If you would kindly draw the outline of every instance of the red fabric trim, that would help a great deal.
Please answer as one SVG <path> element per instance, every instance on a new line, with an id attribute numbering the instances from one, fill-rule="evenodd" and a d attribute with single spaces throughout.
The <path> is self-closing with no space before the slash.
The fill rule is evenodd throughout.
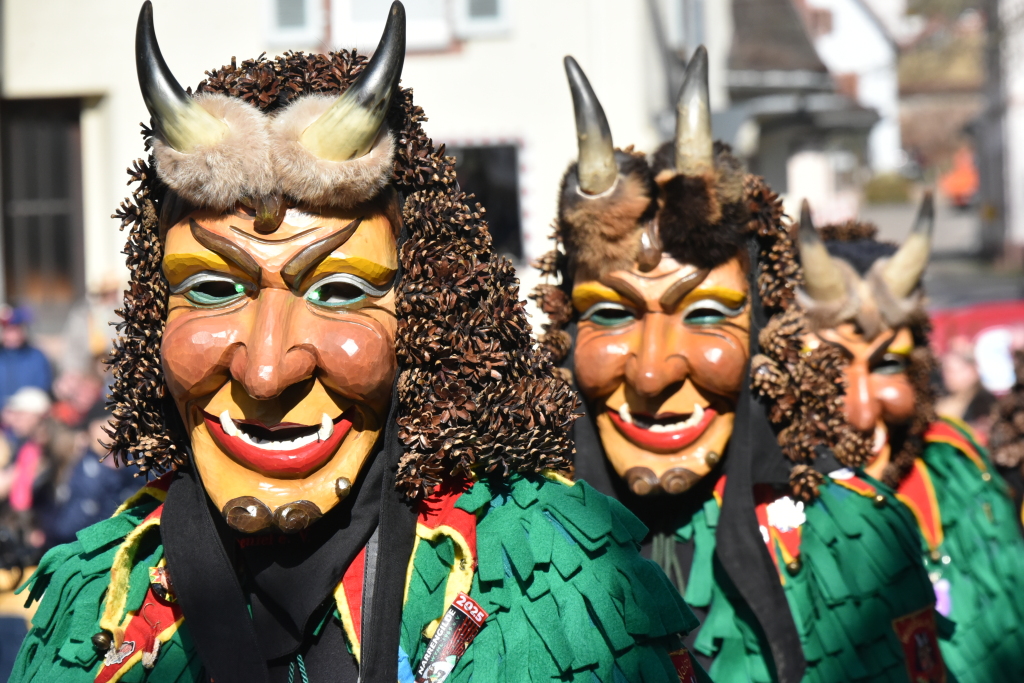
<path id="1" fill-rule="evenodd" d="M 155 595 L 150 586 L 140 609 L 131 616 L 126 627 L 122 649 L 126 653 L 119 663 L 102 664 L 94 683 L 107 683 L 119 675 L 122 671 L 137 665 L 143 654 L 153 652 L 156 639 L 162 633 L 175 625 L 182 615 L 180 606 L 177 602 L 169 603 L 162 600 Z M 130 652 L 125 651 L 130 648 Z"/>
<path id="2" fill-rule="evenodd" d="M 476 531 L 477 520 L 474 514 L 455 507 L 461 495 L 471 487 L 471 482 L 462 481 L 454 485 L 446 483 L 420 504 L 418 523 L 429 529 L 435 529 L 441 526 L 450 527 L 460 534 L 469 546 L 473 557 L 475 566 L 477 554 Z"/>
<path id="3" fill-rule="evenodd" d="M 777 492 L 773 486 L 763 484 L 759 484 L 754 486 L 755 512 L 759 525 L 768 530 L 769 534 L 766 545 L 777 569 L 781 571 L 775 547 L 777 541 L 783 553 L 784 561 L 789 562 L 799 557 L 802 535 L 800 526 L 784 531 L 770 525 L 768 521 L 767 508 L 769 504 L 785 496 L 785 494 Z"/>
<path id="4" fill-rule="evenodd" d="M 937 549 L 943 540 L 943 532 L 941 520 L 941 516 L 932 482 L 926 466 L 921 459 L 917 457 L 911 470 L 899 485 L 897 492 L 897 496 L 913 513 L 923 536 L 931 551 Z"/>
<path id="5" fill-rule="evenodd" d="M 366 547 L 364 547 L 346 570 L 342 579 L 342 583 L 348 608 L 352 621 L 352 628 L 354 629 L 357 641 L 361 643 L 361 613 L 362 595 L 365 570 Z"/>
<path id="6" fill-rule="evenodd" d="M 976 464 L 982 471 L 986 470 L 982 457 L 969 438 L 953 425 L 943 420 L 939 420 L 930 424 L 924 436 L 925 441 L 929 443 L 946 443 L 958 449 Z"/>
<path id="7" fill-rule="evenodd" d="M 153 480 L 146 483 L 144 486 L 158 489 L 167 492 L 173 479 L 174 472 L 168 472 Z"/>

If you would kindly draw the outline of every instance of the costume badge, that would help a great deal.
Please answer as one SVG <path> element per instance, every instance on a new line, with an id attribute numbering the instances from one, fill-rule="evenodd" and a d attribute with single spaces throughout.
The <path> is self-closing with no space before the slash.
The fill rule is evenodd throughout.
<path id="1" fill-rule="evenodd" d="M 481 629 L 488 615 L 477 603 L 464 593 L 460 592 L 441 620 L 416 671 L 415 683 L 443 683 L 453 671 L 458 661 Z"/>
<path id="2" fill-rule="evenodd" d="M 946 683 L 947 679 L 945 666 L 939 648 L 934 612 L 931 606 L 893 621 L 893 627 L 904 649 L 905 659 L 910 679 L 914 683 Z"/>
<path id="3" fill-rule="evenodd" d="M 159 565 L 149 569 L 150 583 L 151 590 L 156 597 L 166 602 L 171 603 L 176 601 L 173 590 L 170 577 L 162 560 Z"/>
<path id="4" fill-rule="evenodd" d="M 119 648 L 115 650 L 112 645 L 105 655 L 103 660 L 104 666 L 120 665 L 122 663 L 133 654 L 136 648 L 134 641 L 124 641 Z"/>
<path id="5" fill-rule="evenodd" d="M 669 654 L 670 659 L 677 672 L 679 683 L 698 683 L 697 676 L 691 658 L 689 651 L 685 648 L 681 648 Z"/>

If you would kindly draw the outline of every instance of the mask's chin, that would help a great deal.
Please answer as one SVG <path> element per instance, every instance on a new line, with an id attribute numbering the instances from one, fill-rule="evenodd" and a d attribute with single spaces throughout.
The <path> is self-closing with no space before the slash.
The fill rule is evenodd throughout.
<path id="1" fill-rule="evenodd" d="M 690 489 L 711 472 L 720 461 L 733 430 L 734 414 L 708 410 L 700 421 L 691 415 L 692 426 L 685 420 L 679 420 L 679 429 L 673 429 L 674 424 L 660 425 L 659 421 L 635 419 L 631 422 L 609 410 L 603 410 L 596 419 L 598 430 L 606 455 L 616 471 L 626 482 L 632 492 L 637 495 L 650 495 L 662 493 L 677 495 Z M 671 450 L 673 436 L 686 443 L 683 447 Z M 686 433 L 695 429 L 701 430 L 695 435 Z"/>
<path id="2" fill-rule="evenodd" d="M 305 529 L 347 497 L 372 451 L 381 431 L 380 423 L 370 410 L 358 404 L 329 412 L 322 410 L 320 424 L 309 424 L 310 419 L 267 421 L 241 419 L 244 413 L 226 408 L 219 417 L 193 404 L 188 411 L 194 461 L 208 495 L 232 528 L 243 533 L 254 533 L 275 527 L 284 533 L 294 533 Z M 223 407 L 211 401 L 207 407 Z"/>

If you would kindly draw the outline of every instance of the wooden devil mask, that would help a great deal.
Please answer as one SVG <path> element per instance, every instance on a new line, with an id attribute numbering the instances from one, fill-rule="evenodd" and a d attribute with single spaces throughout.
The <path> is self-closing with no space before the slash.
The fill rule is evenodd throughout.
<path id="1" fill-rule="evenodd" d="M 170 291 L 160 353 L 166 385 L 190 438 L 193 461 L 210 498 L 234 529 L 251 533 L 273 526 L 289 533 L 303 529 L 347 496 L 378 440 L 387 417 L 396 370 L 395 339 L 397 327 L 394 286 L 398 275 L 397 235 L 401 225 L 396 193 L 390 186 L 395 142 L 383 121 L 403 68 L 406 20 L 400 2 L 393 5 L 374 58 L 341 96 L 304 95 L 270 116 L 242 99 L 218 94 L 188 95 L 169 72 L 156 41 L 150 3 L 140 13 L 136 49 L 140 87 L 153 120 L 152 144 L 157 175 L 170 189 L 161 209 L 162 271 Z"/>
<path id="2" fill-rule="evenodd" d="M 650 165 L 641 155 L 614 149 L 606 117 L 586 77 L 571 56 L 565 62 L 574 101 L 579 148 L 578 162 L 564 176 L 559 209 L 559 237 L 565 249 L 572 305 L 577 322 L 573 375 L 591 410 L 606 457 L 636 495 L 663 491 L 676 495 L 690 488 L 716 466 L 732 433 L 735 402 L 743 385 L 749 352 L 748 258 L 745 247 L 748 218 L 742 167 L 724 146 L 712 144 L 705 49 L 701 46 L 691 60 L 677 105 L 675 142 L 662 148 Z"/>
<path id="3" fill-rule="evenodd" d="M 854 464 L 863 465 L 868 473 L 895 486 L 907 472 L 920 446 L 920 437 L 933 415 L 929 376 L 931 361 L 926 335 L 927 316 L 920 284 L 928 261 L 934 220 L 933 199 L 927 192 L 909 237 L 898 247 L 876 241 L 874 226 L 857 223 L 824 227 L 820 233 L 814 228 L 806 201 L 802 213 L 798 240 L 805 284 L 795 292 L 809 324 L 804 343 L 809 350 L 824 344 L 837 349 L 842 357 L 845 382 L 844 410 L 847 426 L 860 436 L 859 447 L 845 457 Z"/>

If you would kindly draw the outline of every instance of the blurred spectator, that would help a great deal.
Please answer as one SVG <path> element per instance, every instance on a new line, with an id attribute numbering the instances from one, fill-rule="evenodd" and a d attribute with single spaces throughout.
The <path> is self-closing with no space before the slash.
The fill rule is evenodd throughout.
<path id="1" fill-rule="evenodd" d="M 112 457 L 106 457 L 107 451 L 104 444 L 109 438 L 103 429 L 108 425 L 109 414 L 101 403 L 96 403 L 85 417 L 84 424 L 87 430 L 87 438 L 77 454 L 77 459 L 66 481 L 57 485 L 52 505 L 40 512 L 40 524 L 45 534 L 47 547 L 74 541 L 78 531 L 87 526 L 111 516 L 120 504 L 134 493 L 144 482 L 134 477 L 135 468 L 116 467 Z"/>
<path id="2" fill-rule="evenodd" d="M 82 426 L 85 417 L 96 404 L 102 402 L 104 387 L 103 379 L 98 376 L 87 366 L 84 371 L 71 370 L 63 372 L 54 383 L 53 390 L 56 400 L 52 413 L 54 418 L 69 427 L 76 428 Z"/>
<path id="3" fill-rule="evenodd" d="M 0 310 L 0 405 L 6 406 L 8 399 L 23 387 L 35 387 L 44 391 L 49 391 L 52 379 L 49 362 L 42 352 L 28 344 L 27 326 L 31 321 L 30 311 L 24 307 Z"/>
<path id="4" fill-rule="evenodd" d="M 947 352 L 941 357 L 941 372 L 946 394 L 936 401 L 936 412 L 941 415 L 961 419 L 969 424 L 975 430 L 982 441 L 986 442 L 991 421 L 990 413 L 997 399 L 982 384 L 971 343 L 966 337 L 956 337 L 950 341 Z"/>
<path id="5" fill-rule="evenodd" d="M 962 209 L 967 208 L 973 203 L 979 188 L 979 177 L 971 150 L 965 147 L 956 152 L 953 161 L 953 168 L 948 172 L 939 178 L 939 187 L 955 207 Z"/>
<path id="6" fill-rule="evenodd" d="M 1016 379 L 1015 383 L 1008 394 L 999 399 L 992 412 L 994 421 L 991 432 L 991 451 L 993 459 L 1000 471 L 1013 488 L 1018 507 L 1024 500 L 1024 444 L 1024 339 L 1017 339 L 1012 350 Z"/>
<path id="7" fill-rule="evenodd" d="M 45 391 L 34 387 L 23 387 L 9 398 L 3 408 L 0 419 L 14 459 L 0 474 L 0 499 L 6 499 L 10 509 L 17 513 L 27 513 L 32 509 L 37 483 L 49 464 L 46 459 L 43 444 L 45 440 L 43 425 L 51 406 L 50 398 Z"/>

